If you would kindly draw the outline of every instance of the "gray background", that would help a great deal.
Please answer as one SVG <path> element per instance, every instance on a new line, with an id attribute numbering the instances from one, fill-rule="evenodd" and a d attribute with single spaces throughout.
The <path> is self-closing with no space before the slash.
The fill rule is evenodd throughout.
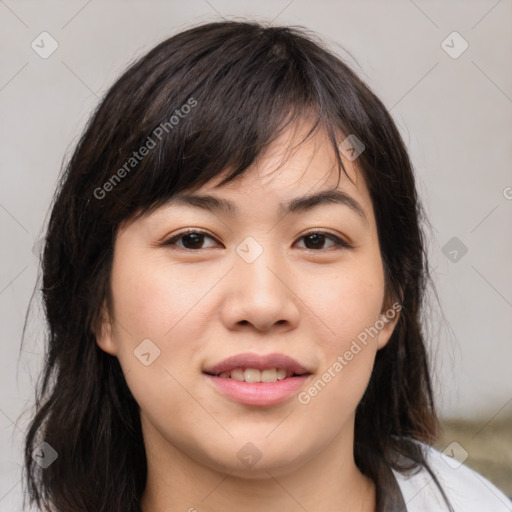
<path id="1" fill-rule="evenodd" d="M 464 417 L 481 420 L 482 426 L 512 414 L 511 342 L 512 314 L 512 220 L 512 129 L 512 28 L 512 1 L 315 1 L 295 0 L 244 2 L 229 0 L 195 0 L 170 2 L 114 1 L 63 1 L 57 2 L 0 0 L 1 76 L 0 80 L 2 179 L 0 194 L 1 253 L 0 280 L 0 324 L 2 329 L 0 371 L 0 512 L 20 510 L 20 447 L 28 416 L 19 416 L 32 402 L 34 385 L 41 360 L 42 315 L 36 308 L 27 336 L 25 349 L 20 357 L 20 342 L 25 313 L 38 274 L 37 246 L 64 156 L 69 155 L 93 108 L 129 62 L 169 36 L 197 22 L 242 17 L 304 26 L 318 33 L 368 83 L 391 111 L 409 148 L 417 174 L 419 190 L 433 229 L 429 241 L 429 254 L 440 303 L 431 295 L 432 313 L 428 313 L 430 351 L 436 374 L 434 381 L 440 410 L 444 418 Z M 56 51 L 44 60 L 31 46 L 32 42 L 50 48 L 48 36 L 38 36 L 45 30 L 59 43 Z M 449 35 L 456 30 L 470 46 L 457 58 L 452 58 L 463 42 Z"/>

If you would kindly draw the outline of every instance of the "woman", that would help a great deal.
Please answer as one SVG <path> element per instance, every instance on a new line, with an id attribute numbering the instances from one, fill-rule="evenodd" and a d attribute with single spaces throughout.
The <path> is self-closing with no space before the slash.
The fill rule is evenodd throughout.
<path id="1" fill-rule="evenodd" d="M 27 435 L 25 451 L 27 489 L 32 503 L 56 511 L 279 510 L 284 511 L 497 510 L 498 490 L 464 466 L 454 471 L 431 446 L 439 432 L 420 317 L 428 266 L 420 224 L 422 212 L 408 155 L 390 115 L 369 88 L 340 60 L 304 30 L 245 22 L 218 22 L 194 27 L 166 40 L 130 67 L 110 90 L 91 119 L 67 167 L 53 205 L 43 256 L 43 293 L 49 330 L 47 358 L 35 416 Z"/>

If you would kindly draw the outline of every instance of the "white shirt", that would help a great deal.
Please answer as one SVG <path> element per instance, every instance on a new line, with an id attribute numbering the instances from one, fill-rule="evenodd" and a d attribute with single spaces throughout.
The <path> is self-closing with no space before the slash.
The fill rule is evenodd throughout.
<path id="1" fill-rule="evenodd" d="M 512 501 L 501 491 L 484 477 L 455 459 L 443 454 L 431 447 L 421 443 L 425 448 L 428 463 L 431 469 L 438 479 L 455 512 L 512 512 Z M 419 472 L 413 475 L 406 476 L 399 472 L 392 470 L 402 493 L 408 512 L 443 512 L 449 510 L 435 482 L 426 469 L 422 468 Z"/>

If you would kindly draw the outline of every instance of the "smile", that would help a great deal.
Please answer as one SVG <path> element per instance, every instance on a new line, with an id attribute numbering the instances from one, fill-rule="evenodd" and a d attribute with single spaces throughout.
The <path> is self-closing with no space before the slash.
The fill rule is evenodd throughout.
<path id="1" fill-rule="evenodd" d="M 297 394 L 312 374 L 308 373 L 301 375 L 286 375 L 286 371 L 281 369 L 269 369 L 262 371 L 255 369 L 236 369 L 229 372 L 224 372 L 218 375 L 205 374 L 211 386 L 226 399 L 250 406 L 262 407 L 276 405 L 289 399 Z"/>
<path id="2" fill-rule="evenodd" d="M 274 368 L 266 369 L 261 371 L 255 368 L 248 368 L 246 369 L 239 368 L 229 371 L 224 371 L 217 376 L 221 378 L 231 379 L 242 382 L 242 381 L 254 383 L 262 382 L 267 383 L 271 383 L 284 380 L 284 379 L 292 377 L 297 374 L 292 371 L 281 368 L 278 369 Z"/>
<path id="3" fill-rule="evenodd" d="M 212 366 L 208 366 L 203 369 L 203 373 L 214 390 L 224 398 L 250 406 L 272 406 L 287 400 L 296 394 L 312 374 L 307 368 L 289 356 L 277 353 L 265 354 L 244 353 L 229 357 Z"/>

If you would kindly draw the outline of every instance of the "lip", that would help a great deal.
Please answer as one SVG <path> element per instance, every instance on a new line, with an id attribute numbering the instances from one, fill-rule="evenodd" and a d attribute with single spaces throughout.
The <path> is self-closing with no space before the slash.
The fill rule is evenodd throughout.
<path id="1" fill-rule="evenodd" d="M 250 383 L 243 381 L 237 381 L 230 378 L 223 378 L 206 374 L 208 381 L 219 391 L 230 399 L 246 405 L 263 407 L 275 405 L 284 401 L 295 395 L 296 393 L 312 375 L 308 373 L 300 376 L 295 376 L 271 383 Z"/>
<path id="2" fill-rule="evenodd" d="M 247 405 L 261 407 L 275 405 L 288 399 L 296 393 L 312 375 L 310 371 L 291 357 L 278 353 L 263 355 L 251 353 L 246 353 L 233 356 L 203 370 L 208 382 L 218 391 L 231 400 Z M 298 374 L 275 382 L 269 383 L 260 382 L 254 383 L 219 377 L 222 372 L 230 371 L 239 368 L 243 369 L 252 368 L 262 370 L 273 368 L 285 369 L 290 373 Z"/>
<path id="3" fill-rule="evenodd" d="M 203 370 L 205 374 L 218 375 L 223 372 L 240 368 L 244 369 L 251 368 L 257 369 L 261 371 L 266 369 L 275 368 L 282 368 L 300 375 L 311 372 L 294 359 L 284 354 L 278 353 L 274 353 L 262 355 L 251 353 L 242 353 L 228 358 L 214 365 Z"/>

